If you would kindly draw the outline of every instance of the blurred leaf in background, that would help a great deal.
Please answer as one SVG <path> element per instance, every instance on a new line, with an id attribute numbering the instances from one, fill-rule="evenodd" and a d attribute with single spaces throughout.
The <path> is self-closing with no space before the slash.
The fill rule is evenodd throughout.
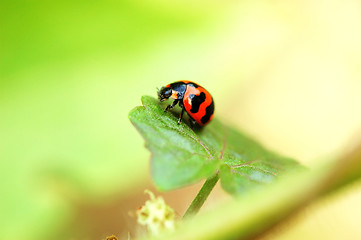
<path id="1" fill-rule="evenodd" d="M 148 169 L 147 152 L 142 146 L 140 138 L 130 125 L 127 115 L 130 109 L 139 104 L 139 98 L 143 92 L 154 93 L 157 86 L 168 80 L 193 75 L 183 68 L 174 73 L 166 67 L 177 69 L 180 47 L 188 46 L 194 41 L 211 33 L 210 22 L 217 20 L 212 17 L 219 13 L 215 6 L 209 5 L 209 11 L 201 12 L 199 4 L 189 8 L 181 4 L 172 5 L 165 2 L 121 1 L 83 1 L 79 2 L 65 1 L 45 2 L 10 1 L 1 3 L 1 85 L 0 89 L 1 125 L 1 180 L 1 238 L 24 239 L 38 239 L 45 238 L 62 239 L 87 233 L 80 222 L 73 232 L 61 232 L 69 227 L 75 217 L 76 206 L 83 202 L 102 201 L 106 195 L 124 194 L 142 181 Z M 164 43 L 171 40 L 178 42 L 175 54 L 169 54 Z"/>
<path id="2" fill-rule="evenodd" d="M 361 114 L 359 109 L 361 86 L 360 58 L 361 54 L 361 7 L 359 1 L 330 2 L 321 0 L 280 2 L 260 1 L 154 1 L 1 1 L 0 7 L 0 239 L 36 239 L 101 238 L 90 234 L 91 227 L 76 217 L 90 212 L 79 208 L 85 204 L 106 203 L 113 196 L 127 197 L 135 186 L 143 185 L 148 173 L 148 153 L 142 145 L 143 141 L 131 126 L 127 117 L 129 110 L 140 103 L 140 95 L 155 95 L 156 88 L 178 79 L 188 79 L 198 82 L 210 90 L 217 103 L 217 115 L 246 130 L 264 143 L 269 148 L 309 164 L 321 158 L 333 156 L 348 146 L 349 139 L 361 126 Z M 335 208 L 319 222 L 313 222 L 319 232 L 324 232 L 324 238 L 340 236 L 335 227 L 329 233 L 323 221 L 327 220 L 329 224 L 341 225 L 341 219 L 347 222 L 359 222 L 359 207 L 354 204 L 361 196 L 353 195 L 352 199 Z M 353 236 L 361 236 L 360 230 L 349 226 L 348 233 Z M 128 226 L 118 226 L 123 230 Z"/>

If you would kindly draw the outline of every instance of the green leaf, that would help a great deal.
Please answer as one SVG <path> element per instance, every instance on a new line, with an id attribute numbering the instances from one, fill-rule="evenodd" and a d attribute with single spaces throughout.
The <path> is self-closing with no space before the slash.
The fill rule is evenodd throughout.
<path id="1" fill-rule="evenodd" d="M 214 119 L 206 127 L 191 129 L 185 121 L 178 126 L 177 121 L 179 111 L 164 112 L 165 104 L 160 103 L 157 99 L 147 96 L 142 96 L 143 106 L 134 108 L 129 114 L 129 118 L 145 139 L 147 148 L 152 152 L 151 165 L 152 173 L 156 186 L 162 190 L 170 190 L 191 184 L 205 178 L 209 178 L 219 172 L 222 186 L 227 191 L 234 194 L 241 193 L 248 189 L 263 186 L 272 182 L 289 169 L 299 167 L 298 163 L 292 159 L 281 157 L 263 148 L 259 143 Z"/>

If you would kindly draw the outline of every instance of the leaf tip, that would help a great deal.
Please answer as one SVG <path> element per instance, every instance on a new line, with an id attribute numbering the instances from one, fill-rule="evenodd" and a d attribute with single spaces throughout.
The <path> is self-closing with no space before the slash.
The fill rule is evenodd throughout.
<path id="1" fill-rule="evenodd" d="M 145 106 L 151 104 L 155 104 L 157 99 L 156 99 L 153 97 L 147 95 L 143 95 L 141 98 L 142 105 Z"/>
<path id="2" fill-rule="evenodd" d="M 152 104 L 155 104 L 156 99 L 150 96 L 144 95 L 142 96 L 141 97 L 141 101 L 142 105 L 134 108 L 129 111 L 128 117 L 132 122 L 132 119 L 136 118 L 142 110 L 144 110 L 145 107 Z"/>
<path id="3" fill-rule="evenodd" d="M 137 119 L 140 113 L 144 108 L 143 106 L 138 106 L 134 108 L 129 111 L 128 116 L 128 117 L 132 123 L 135 119 Z"/>

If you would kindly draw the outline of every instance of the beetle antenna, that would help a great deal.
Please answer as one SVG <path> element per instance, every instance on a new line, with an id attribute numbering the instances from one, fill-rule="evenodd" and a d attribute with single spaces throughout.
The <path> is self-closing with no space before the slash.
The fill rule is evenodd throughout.
<path id="1" fill-rule="evenodd" d="M 157 91 L 158 98 L 161 99 L 160 92 L 160 91 L 158 87 L 156 87 Z"/>

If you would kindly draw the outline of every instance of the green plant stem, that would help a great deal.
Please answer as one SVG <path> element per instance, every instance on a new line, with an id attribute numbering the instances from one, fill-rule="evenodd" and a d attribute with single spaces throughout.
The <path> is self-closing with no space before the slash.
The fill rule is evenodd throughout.
<path id="1" fill-rule="evenodd" d="M 189 221 L 185 221 L 177 226 L 175 231 L 159 236 L 145 238 L 142 240 L 188 240 L 211 239 L 263 239 L 267 234 L 281 223 L 297 213 L 303 208 L 309 204 L 320 198 L 352 183 L 356 180 L 361 180 L 361 141 L 359 146 L 349 153 L 335 161 L 328 161 L 322 164 L 314 165 L 311 171 L 290 172 L 289 175 L 262 189 L 262 191 L 250 191 L 241 198 L 236 198 L 224 204 L 221 204 L 201 215 L 195 216 Z"/>
<path id="2" fill-rule="evenodd" d="M 217 174 L 207 179 L 200 190 L 195 198 L 187 210 L 183 217 L 183 219 L 188 218 L 197 214 L 200 209 L 203 205 L 205 201 L 208 197 L 210 193 L 211 192 L 218 181 L 219 179 L 219 177 L 218 172 Z"/>

